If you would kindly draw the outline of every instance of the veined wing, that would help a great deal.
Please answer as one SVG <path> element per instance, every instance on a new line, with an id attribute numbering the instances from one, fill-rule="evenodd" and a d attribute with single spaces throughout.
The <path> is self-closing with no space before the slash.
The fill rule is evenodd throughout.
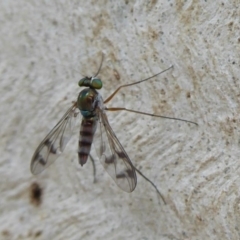
<path id="1" fill-rule="evenodd" d="M 79 115 L 78 109 L 76 105 L 76 103 L 74 103 L 68 110 L 61 119 L 45 138 L 43 140 L 38 147 L 35 152 L 32 158 L 30 167 L 33 174 L 38 174 L 48 167 L 51 163 L 52 164 L 63 151 L 67 143 L 72 135 L 73 129 L 75 125 L 75 121 L 77 117 L 77 115 Z"/>
<path id="2" fill-rule="evenodd" d="M 98 151 L 99 156 L 101 162 L 105 169 L 119 187 L 123 190 L 127 192 L 132 192 L 135 188 L 137 183 L 137 179 L 135 169 L 128 156 L 124 149 L 117 138 L 110 125 L 107 118 L 106 114 L 100 109 L 97 110 L 99 117 L 99 125 L 94 138 L 94 144 Z"/>

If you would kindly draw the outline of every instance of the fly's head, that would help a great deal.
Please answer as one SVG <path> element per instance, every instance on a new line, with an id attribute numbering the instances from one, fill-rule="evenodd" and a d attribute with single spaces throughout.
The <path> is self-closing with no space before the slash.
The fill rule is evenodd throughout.
<path id="1" fill-rule="evenodd" d="M 81 88 L 82 86 L 85 87 L 89 87 L 93 89 L 101 89 L 102 87 L 102 83 L 101 79 L 94 77 L 85 77 L 81 79 L 78 83 L 78 84 Z"/>
<path id="2" fill-rule="evenodd" d="M 86 118 L 90 118 L 95 116 L 95 110 L 97 105 L 98 97 L 98 91 L 97 93 L 96 89 L 101 89 L 102 87 L 102 83 L 101 79 L 93 77 L 85 77 L 80 80 L 78 84 L 81 88 L 82 86 L 89 87 L 84 89 L 79 93 L 79 94 L 77 102 L 78 107 L 81 112 L 82 116 Z"/>

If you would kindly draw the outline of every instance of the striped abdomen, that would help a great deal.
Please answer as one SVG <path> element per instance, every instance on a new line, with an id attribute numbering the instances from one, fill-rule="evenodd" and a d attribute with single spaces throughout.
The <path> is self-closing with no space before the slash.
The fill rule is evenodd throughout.
<path id="1" fill-rule="evenodd" d="M 80 131 L 79 142 L 79 147 L 78 152 L 79 162 L 82 167 L 86 162 L 88 158 L 88 156 L 90 152 L 93 139 L 96 128 L 97 121 L 94 117 L 92 118 L 88 118 L 88 119 L 83 117 L 82 120 Z"/>

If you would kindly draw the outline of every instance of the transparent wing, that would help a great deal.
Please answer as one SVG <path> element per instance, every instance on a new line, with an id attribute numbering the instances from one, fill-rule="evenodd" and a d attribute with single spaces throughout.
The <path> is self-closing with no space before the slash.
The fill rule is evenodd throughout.
<path id="1" fill-rule="evenodd" d="M 52 164 L 63 151 L 70 138 L 72 135 L 75 124 L 76 119 L 79 114 L 79 111 L 77 107 L 75 102 L 68 110 L 61 119 L 40 144 L 36 150 L 32 158 L 30 168 L 32 173 L 34 174 L 38 174 L 48 167 L 51 163 Z"/>
<path id="2" fill-rule="evenodd" d="M 101 162 L 105 169 L 119 187 L 123 190 L 127 192 L 132 192 L 135 188 L 137 183 L 137 179 L 136 175 L 135 168 L 132 164 L 127 154 L 117 138 L 110 125 L 109 124 L 106 114 L 102 110 L 98 109 L 99 119 L 99 126 L 96 132 L 94 139 L 94 144 L 98 153 Z"/>

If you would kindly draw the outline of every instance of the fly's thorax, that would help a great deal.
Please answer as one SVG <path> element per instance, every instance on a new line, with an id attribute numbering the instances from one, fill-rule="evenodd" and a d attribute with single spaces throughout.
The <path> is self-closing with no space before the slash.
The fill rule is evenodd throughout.
<path id="1" fill-rule="evenodd" d="M 98 99 L 98 93 L 95 89 L 89 88 L 85 88 L 80 92 L 78 97 L 77 104 L 78 107 L 81 112 L 82 116 L 86 118 L 90 118 L 95 116 L 95 110 L 97 105 Z"/>

